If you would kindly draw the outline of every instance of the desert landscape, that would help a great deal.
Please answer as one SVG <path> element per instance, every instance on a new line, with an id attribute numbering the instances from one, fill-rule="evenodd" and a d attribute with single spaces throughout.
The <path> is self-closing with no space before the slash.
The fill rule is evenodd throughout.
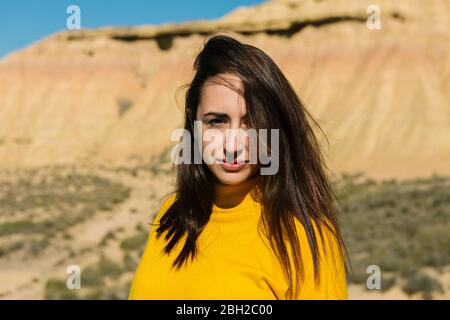
<path id="1" fill-rule="evenodd" d="M 193 61 L 208 36 L 219 33 L 233 35 L 242 41 L 257 46 L 270 55 L 283 71 L 325 133 L 317 129 L 338 199 L 344 233 L 354 272 L 349 278 L 349 299 L 450 299 L 450 2 L 443 0 L 377 1 L 381 11 L 381 30 L 372 30 L 367 27 L 369 0 L 271 0 L 255 6 L 239 8 L 217 20 L 131 27 L 113 27 L 64 31 L 49 36 L 0 60 L 0 299 L 126 299 L 131 279 L 145 245 L 151 223 L 164 195 L 173 190 L 174 173 L 169 154 L 175 143 L 169 138 L 173 129 L 182 127 L 184 87 L 193 77 Z M 82 290 L 66 289 L 66 270 L 69 265 L 79 265 L 82 271 Z M 368 265 L 379 265 L 383 273 L 381 290 L 367 290 Z"/>

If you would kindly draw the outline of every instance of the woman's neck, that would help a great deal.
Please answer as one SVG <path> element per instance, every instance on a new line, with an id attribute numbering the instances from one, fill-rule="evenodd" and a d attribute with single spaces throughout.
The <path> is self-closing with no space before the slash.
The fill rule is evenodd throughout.
<path id="1" fill-rule="evenodd" d="M 236 185 L 227 185 L 216 182 L 214 186 L 214 202 L 216 206 L 225 209 L 234 207 L 241 203 L 249 192 L 251 191 L 256 184 L 258 180 L 258 176 L 255 176 L 248 179 L 244 182 L 240 184 Z"/>

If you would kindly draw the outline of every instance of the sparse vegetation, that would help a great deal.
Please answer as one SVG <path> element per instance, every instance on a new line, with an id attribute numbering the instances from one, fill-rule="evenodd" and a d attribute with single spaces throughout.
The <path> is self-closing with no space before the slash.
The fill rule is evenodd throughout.
<path id="1" fill-rule="evenodd" d="M 169 146 L 164 150 L 160 153 L 151 157 L 150 159 L 142 160 L 141 164 L 130 167 L 128 166 L 120 166 L 110 169 L 116 172 L 125 172 L 133 176 L 137 176 L 139 172 L 146 172 L 152 174 L 153 176 L 162 175 L 166 176 L 172 173 L 173 168 L 170 156 L 173 146 Z"/>
<path id="2" fill-rule="evenodd" d="M 434 273 L 424 273 L 423 268 L 430 268 L 438 272 L 450 264 L 450 178 L 434 176 L 427 179 L 375 181 L 361 174 L 341 176 L 332 183 L 338 199 L 344 238 L 348 247 L 354 273 L 349 278 L 350 282 L 364 285 L 368 276 L 366 270 L 369 265 L 378 265 L 382 272 L 382 290 L 387 290 L 396 284 L 408 295 L 420 295 L 426 299 L 432 299 L 434 294 L 446 290 Z M 24 249 L 27 259 L 39 255 L 52 244 L 53 237 L 71 242 L 70 228 L 103 210 L 110 210 L 128 198 L 131 191 L 122 185 L 99 176 L 74 171 L 62 173 L 58 170 L 43 172 L 33 170 L 16 175 L 14 179 L 0 179 L 0 238 L 5 240 L 0 247 L 0 258 Z M 83 248 L 75 252 L 68 246 L 68 258 L 72 259 L 90 250 L 100 257 L 99 261 L 82 269 L 82 290 L 68 290 L 64 280 L 49 279 L 45 288 L 45 297 L 49 299 L 126 299 L 130 284 L 127 280 L 136 269 L 148 238 L 149 227 L 138 222 L 130 235 L 126 233 L 123 227 L 115 228 L 107 232 L 101 240 L 98 248 Z M 116 172 L 134 174 L 136 178 L 146 171 L 151 176 L 169 173 L 168 149 L 147 164 L 131 168 L 118 168 Z M 103 248 L 120 247 L 122 255 L 117 262 L 103 256 Z M 159 198 L 158 192 L 149 190 L 150 199 Z M 130 206 L 128 212 L 136 214 L 140 212 L 135 206 Z"/>
<path id="3" fill-rule="evenodd" d="M 118 279 L 121 275 L 131 270 L 130 260 L 125 260 L 123 265 L 117 263 L 102 255 L 100 260 L 95 264 L 89 266 L 81 270 L 81 289 L 77 290 L 72 290 L 68 289 L 64 280 L 52 278 L 47 281 L 45 288 L 45 299 L 126 299 L 130 286 L 130 282 L 120 285 L 121 282 Z"/>
<path id="4" fill-rule="evenodd" d="M 44 295 L 44 299 L 50 300 L 54 299 L 63 300 L 73 300 L 78 298 L 78 297 L 75 290 L 69 290 L 66 285 L 66 282 L 58 279 L 53 279 L 53 278 L 48 280 L 45 286 Z"/>
<path id="5" fill-rule="evenodd" d="M 441 284 L 436 280 L 425 274 L 421 272 L 415 274 L 411 277 L 410 277 L 406 283 L 402 288 L 405 292 L 409 294 L 422 293 L 422 297 L 427 300 L 432 299 L 432 294 L 435 292 L 443 292 L 443 288 Z"/>
<path id="6" fill-rule="evenodd" d="M 37 170 L 25 170 L 16 174 L 15 179 L 4 179 L 0 181 L 0 225 L 0 238 L 12 235 L 22 235 L 30 253 L 36 255 L 43 251 L 50 243 L 52 238 L 59 233 L 67 235 L 66 230 L 71 227 L 84 221 L 98 212 L 111 209 L 129 197 L 130 189 L 122 185 L 94 175 L 77 173 L 77 172 L 63 173 L 56 170 L 44 173 Z M 9 248 L 1 251 L 4 255 L 13 251 Z"/>
<path id="7" fill-rule="evenodd" d="M 138 230 L 138 233 L 134 235 L 123 240 L 120 245 L 121 249 L 127 251 L 142 250 L 145 246 L 148 236 L 148 230 L 140 229 L 142 230 Z"/>
<path id="8" fill-rule="evenodd" d="M 107 245 L 110 240 L 115 240 L 116 238 L 115 233 L 112 231 L 108 231 L 102 239 L 100 243 L 101 246 Z"/>
<path id="9" fill-rule="evenodd" d="M 15 251 L 19 250 L 23 248 L 24 244 L 22 241 L 16 241 L 16 242 L 5 245 L 2 245 L 0 248 L 0 258 L 9 254 Z"/>
<path id="10" fill-rule="evenodd" d="M 439 268 L 450 265 L 450 179 L 436 176 L 426 179 L 409 180 L 400 182 L 393 180 L 376 182 L 359 174 L 357 175 L 345 175 L 338 181 L 334 181 L 334 186 L 339 202 L 339 206 L 342 213 L 342 222 L 344 237 L 348 247 L 354 273 L 350 281 L 362 284 L 367 279 L 366 268 L 370 265 L 378 265 L 382 272 L 394 274 L 395 278 L 407 283 L 405 292 L 421 292 L 430 295 L 430 281 L 417 280 L 420 270 L 425 267 Z"/>

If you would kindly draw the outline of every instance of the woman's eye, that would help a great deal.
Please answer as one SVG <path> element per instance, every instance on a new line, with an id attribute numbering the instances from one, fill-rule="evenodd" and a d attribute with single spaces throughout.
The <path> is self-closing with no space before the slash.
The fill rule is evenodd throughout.
<path id="1" fill-rule="evenodd" d="M 226 121 L 222 119 L 212 119 L 208 121 L 208 125 L 217 126 L 225 125 L 226 123 Z"/>

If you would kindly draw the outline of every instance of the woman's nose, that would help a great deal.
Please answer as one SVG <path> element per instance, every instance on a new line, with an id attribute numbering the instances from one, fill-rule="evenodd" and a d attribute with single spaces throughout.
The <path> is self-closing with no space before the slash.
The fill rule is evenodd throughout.
<path id="1" fill-rule="evenodd" d="M 234 163 L 235 160 L 239 158 L 243 151 L 243 149 L 231 150 L 227 150 L 225 147 L 224 152 L 227 164 L 228 163 Z"/>
<path id="2" fill-rule="evenodd" d="M 227 162 L 234 162 L 234 160 L 238 158 L 243 152 L 244 147 L 245 137 L 242 131 L 242 130 L 237 129 L 237 130 L 232 129 L 227 132 L 225 142 L 224 148 L 224 152 Z"/>

